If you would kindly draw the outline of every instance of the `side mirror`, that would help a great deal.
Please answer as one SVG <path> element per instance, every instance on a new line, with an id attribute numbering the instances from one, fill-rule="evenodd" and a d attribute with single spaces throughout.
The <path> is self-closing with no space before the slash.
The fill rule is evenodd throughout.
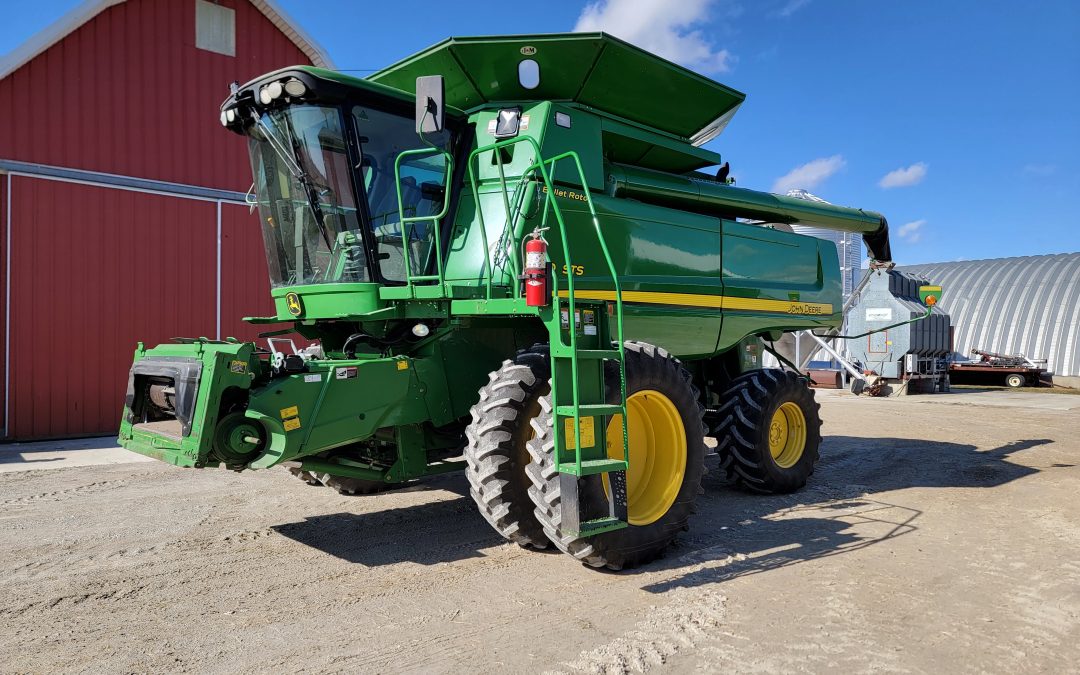
<path id="1" fill-rule="evenodd" d="M 416 106 L 415 110 L 416 124 L 416 133 L 421 134 L 434 133 L 444 130 L 444 78 L 439 75 L 418 77 L 416 81 Z"/>

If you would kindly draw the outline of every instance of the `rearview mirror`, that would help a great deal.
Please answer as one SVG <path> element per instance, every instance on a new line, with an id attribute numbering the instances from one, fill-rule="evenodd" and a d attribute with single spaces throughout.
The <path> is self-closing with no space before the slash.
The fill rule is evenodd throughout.
<path id="1" fill-rule="evenodd" d="M 444 123 L 444 80 L 441 75 L 425 76 L 416 78 L 416 106 L 415 110 L 416 124 L 416 133 L 421 134 L 434 133 L 442 131 Z"/>

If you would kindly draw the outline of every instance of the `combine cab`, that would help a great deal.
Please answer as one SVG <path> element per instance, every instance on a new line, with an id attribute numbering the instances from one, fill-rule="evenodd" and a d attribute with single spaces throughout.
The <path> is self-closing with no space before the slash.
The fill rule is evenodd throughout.
<path id="1" fill-rule="evenodd" d="M 818 408 L 804 378 L 789 370 L 761 368 L 761 355 L 787 331 L 837 327 L 842 321 L 838 257 L 833 243 L 743 221 L 801 223 L 863 233 L 873 258 L 890 260 L 886 220 L 875 213 L 741 189 L 704 170 L 721 164 L 720 156 L 699 146 L 718 135 L 744 98 L 743 94 L 603 34 L 451 39 L 362 80 L 308 66 L 275 71 L 237 88 L 221 107 L 221 123 L 248 143 L 276 313 L 251 323 L 290 322 L 307 347 L 271 333 L 259 344 L 192 340 L 136 350 L 120 434 L 124 447 L 180 466 L 248 470 L 284 465 L 305 479 L 349 492 L 366 492 L 464 468 L 481 515 L 508 540 L 540 549 L 552 544 L 592 566 L 631 567 L 658 556 L 687 524 L 704 472 L 705 436 L 716 435 L 724 466 L 748 489 L 765 493 L 798 490 L 813 470 L 820 442 Z"/>

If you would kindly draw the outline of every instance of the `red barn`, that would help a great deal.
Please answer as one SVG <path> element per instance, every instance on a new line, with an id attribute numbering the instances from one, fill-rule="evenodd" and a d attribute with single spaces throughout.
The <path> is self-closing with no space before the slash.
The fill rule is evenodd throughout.
<path id="1" fill-rule="evenodd" d="M 0 62 L 0 293 L 4 354 L 0 367 L 3 438 L 20 440 L 111 433 L 117 428 L 131 355 L 138 339 L 153 345 L 176 336 L 253 337 L 255 332 L 239 318 L 273 312 L 257 219 L 243 202 L 252 180 L 244 143 L 221 128 L 217 111 L 233 80 L 242 82 L 285 65 L 310 64 L 332 67 L 325 53 L 270 0 L 89 0 Z"/>

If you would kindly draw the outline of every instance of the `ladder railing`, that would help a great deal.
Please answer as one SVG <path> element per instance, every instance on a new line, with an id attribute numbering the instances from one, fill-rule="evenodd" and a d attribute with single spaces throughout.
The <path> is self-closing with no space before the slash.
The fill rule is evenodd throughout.
<path id="1" fill-rule="evenodd" d="M 558 471 L 579 476 L 625 470 L 628 464 L 628 425 L 626 421 L 626 387 L 622 292 L 616 268 L 602 231 L 580 158 L 576 152 L 568 151 L 543 160 L 538 142 L 531 137 L 523 136 L 478 147 L 468 157 L 468 172 L 485 254 L 483 279 L 488 300 L 491 296 L 494 275 L 480 194 L 480 185 L 474 169 L 475 160 L 482 154 L 493 151 L 497 167 L 505 217 L 504 226 L 509 232 L 510 256 L 514 297 L 520 297 L 519 274 L 516 257 L 519 235 L 520 206 L 516 213 L 512 210 L 501 150 L 517 144 L 527 144 L 533 151 L 533 161 L 522 173 L 518 189 L 532 181 L 537 173 L 546 191 L 540 225 L 541 230 L 549 228 L 549 214 L 553 214 L 568 274 L 566 301 L 569 330 L 569 344 L 563 341 L 560 330 L 562 299 L 557 287 L 557 274 L 552 275 L 552 298 L 553 310 L 548 328 L 551 337 L 552 371 L 552 394 L 555 410 L 554 430 L 557 453 L 566 446 L 560 418 L 573 418 L 574 463 L 564 463 L 555 457 Z M 609 274 L 614 292 L 617 348 L 605 350 L 579 350 L 576 320 L 578 307 L 573 270 L 573 258 L 564 215 L 557 201 L 552 177 L 559 163 L 570 159 L 576 170 L 591 218 L 595 235 Z M 623 459 L 584 462 L 582 456 L 581 419 L 583 411 L 594 417 L 618 414 L 623 415 L 622 434 Z M 610 358 L 619 364 L 619 403 L 615 405 L 602 403 L 582 404 L 580 383 L 581 358 Z M 568 359 L 571 373 L 571 406 L 559 406 L 557 398 L 559 390 L 557 364 L 559 359 Z"/>

